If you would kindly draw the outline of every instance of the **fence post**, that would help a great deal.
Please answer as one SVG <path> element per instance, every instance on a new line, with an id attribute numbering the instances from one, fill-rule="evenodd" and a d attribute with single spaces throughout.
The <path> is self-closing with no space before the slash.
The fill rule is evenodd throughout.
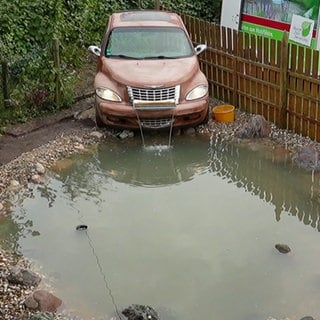
<path id="1" fill-rule="evenodd" d="M 9 99 L 8 82 L 8 77 L 9 79 L 8 70 L 8 62 L 5 60 L 3 60 L 2 62 L 1 60 L 2 78 L 2 87 L 4 102 L 4 106 L 7 107 L 8 107 L 9 103 Z"/>
<path id="2" fill-rule="evenodd" d="M 280 106 L 277 123 L 278 127 L 286 129 L 287 127 L 287 121 L 286 117 L 287 113 L 287 86 L 288 64 L 289 48 L 289 44 L 288 40 L 289 36 L 288 32 L 284 32 L 281 44 L 280 70 Z"/>
<path id="3" fill-rule="evenodd" d="M 54 62 L 55 82 L 55 88 L 54 99 L 55 105 L 59 107 L 61 104 L 61 87 L 60 68 L 60 59 L 59 44 L 59 40 L 56 38 L 54 38 L 53 41 L 53 52 Z"/>
<path id="4" fill-rule="evenodd" d="M 156 10 L 160 10 L 160 0 L 155 0 L 155 8 Z"/>
<path id="5" fill-rule="evenodd" d="M 233 68 L 233 77 L 232 99 L 231 97 L 233 106 L 238 106 L 238 55 L 241 49 L 239 48 L 240 44 L 239 37 L 241 36 L 239 32 L 233 29 L 232 36 L 233 54 L 232 58 Z"/>

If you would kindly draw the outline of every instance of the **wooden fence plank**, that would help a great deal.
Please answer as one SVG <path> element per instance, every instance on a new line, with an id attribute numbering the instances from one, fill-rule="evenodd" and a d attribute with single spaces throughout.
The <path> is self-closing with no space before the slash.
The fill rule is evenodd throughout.
<path id="1" fill-rule="evenodd" d="M 296 111 L 295 109 L 296 115 L 296 122 L 295 131 L 296 129 L 298 133 L 303 131 L 303 121 L 302 117 L 303 101 L 302 97 L 300 95 L 296 95 Z M 304 56 L 304 48 L 299 46 L 298 49 L 298 54 L 297 71 L 299 74 L 303 74 L 305 57 Z M 297 76 L 296 81 L 296 90 L 299 92 L 303 92 L 303 81 L 304 80 Z"/>
<path id="2" fill-rule="evenodd" d="M 283 36 L 283 37 L 280 49 L 280 55 L 278 56 L 280 64 L 280 94 L 279 92 L 280 98 L 280 109 L 278 113 L 277 121 L 277 125 L 281 128 L 286 128 L 287 124 L 286 125 L 287 120 L 286 118 L 287 112 L 286 114 L 287 104 L 287 83 L 288 75 L 287 77 L 288 63 L 288 33 L 285 32 Z"/>

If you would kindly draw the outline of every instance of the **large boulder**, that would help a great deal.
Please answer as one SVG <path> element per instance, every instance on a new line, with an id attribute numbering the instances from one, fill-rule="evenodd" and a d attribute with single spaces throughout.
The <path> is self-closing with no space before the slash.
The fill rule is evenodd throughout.
<path id="1" fill-rule="evenodd" d="M 45 290 L 35 290 L 31 295 L 26 298 L 25 303 L 26 307 L 33 310 L 37 310 L 43 312 L 56 312 L 58 308 L 62 305 L 62 301 L 58 298 L 52 294 Z"/>
<path id="2" fill-rule="evenodd" d="M 269 136 L 271 132 L 271 128 L 270 124 L 266 121 L 264 117 L 260 115 L 255 115 L 249 119 L 249 121 L 244 124 L 235 132 L 235 136 L 238 138 L 244 139 L 261 138 L 267 137 Z"/>
<path id="3" fill-rule="evenodd" d="M 127 320 L 159 320 L 159 317 L 157 313 L 152 307 L 148 306 L 133 304 L 127 308 L 122 311 L 122 315 L 126 316 Z"/>
<path id="4" fill-rule="evenodd" d="M 317 171 L 320 170 L 320 165 L 319 152 L 314 147 L 310 146 L 300 147 L 293 155 L 292 158 L 293 162 L 303 169 L 312 171 L 313 170 Z"/>
<path id="5" fill-rule="evenodd" d="M 29 270 L 15 266 L 10 269 L 10 273 L 7 277 L 7 279 L 10 283 L 23 285 L 28 286 L 32 286 L 36 287 L 40 282 L 41 281 L 41 277 Z"/>

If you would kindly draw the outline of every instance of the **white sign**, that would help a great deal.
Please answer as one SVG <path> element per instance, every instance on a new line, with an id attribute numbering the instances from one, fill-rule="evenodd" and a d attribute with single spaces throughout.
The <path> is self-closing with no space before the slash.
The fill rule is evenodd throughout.
<path id="1" fill-rule="evenodd" d="M 237 30 L 239 30 L 240 19 L 241 9 L 242 0 L 223 0 L 222 4 L 221 15 L 220 25 L 226 27 Z"/>
<path id="2" fill-rule="evenodd" d="M 294 14 L 292 17 L 291 27 L 290 28 L 289 39 L 298 43 L 306 46 L 310 46 L 314 27 L 314 20 L 309 19 L 302 16 L 296 15 Z"/>

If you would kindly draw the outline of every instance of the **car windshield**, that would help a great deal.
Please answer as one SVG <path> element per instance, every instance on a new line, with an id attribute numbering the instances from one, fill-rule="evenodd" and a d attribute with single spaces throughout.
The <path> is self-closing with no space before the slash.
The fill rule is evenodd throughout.
<path id="1" fill-rule="evenodd" d="M 195 53 L 185 32 L 181 28 L 165 27 L 131 27 L 133 28 L 124 27 L 122 28 L 116 28 L 112 30 L 108 40 L 105 55 L 107 57 L 113 57 L 137 59 L 171 59 L 191 56 Z"/>

